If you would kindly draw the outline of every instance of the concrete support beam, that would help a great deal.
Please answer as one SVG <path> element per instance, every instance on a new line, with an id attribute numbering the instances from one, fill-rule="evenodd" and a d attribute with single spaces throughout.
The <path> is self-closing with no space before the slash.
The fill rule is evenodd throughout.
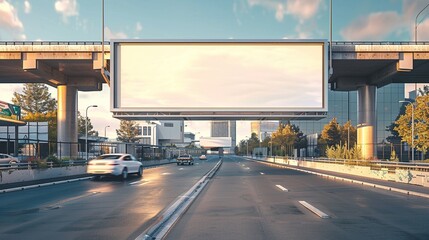
<path id="1" fill-rule="evenodd" d="M 366 85 L 358 88 L 358 114 L 357 137 L 357 145 L 361 148 L 362 152 L 362 157 L 365 159 L 371 159 L 376 158 L 376 153 L 375 149 L 376 145 L 376 86 Z"/>
<path id="2" fill-rule="evenodd" d="M 58 102 L 57 119 L 57 129 L 58 149 L 57 153 L 59 157 L 69 157 L 72 159 L 77 159 L 78 155 L 78 134 L 77 111 L 78 107 L 77 100 L 77 88 L 65 85 L 61 85 L 57 87 L 57 98 Z"/>

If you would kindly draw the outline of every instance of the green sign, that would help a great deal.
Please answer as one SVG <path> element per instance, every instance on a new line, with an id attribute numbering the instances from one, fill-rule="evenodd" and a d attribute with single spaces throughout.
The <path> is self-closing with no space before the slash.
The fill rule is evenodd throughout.
<path id="1" fill-rule="evenodd" d="M 1 101 L 0 102 L 0 117 L 15 119 L 20 120 L 21 116 L 21 107 L 19 106 L 8 103 Z"/>

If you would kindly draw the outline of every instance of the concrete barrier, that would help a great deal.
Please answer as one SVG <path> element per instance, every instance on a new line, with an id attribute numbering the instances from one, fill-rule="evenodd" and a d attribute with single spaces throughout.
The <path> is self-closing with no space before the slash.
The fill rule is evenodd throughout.
<path id="1" fill-rule="evenodd" d="M 0 171 L 0 184 L 17 183 L 30 181 L 46 179 L 64 177 L 75 175 L 81 175 L 86 173 L 86 166 L 69 166 L 67 167 L 56 168 L 34 169 L 28 169 L 12 170 L 14 169 L 8 170 Z"/>

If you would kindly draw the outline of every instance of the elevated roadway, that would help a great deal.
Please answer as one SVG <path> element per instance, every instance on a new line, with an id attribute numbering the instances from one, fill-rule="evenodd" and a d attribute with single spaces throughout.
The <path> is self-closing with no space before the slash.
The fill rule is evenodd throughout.
<path id="1" fill-rule="evenodd" d="M 102 61 L 102 51 L 101 42 L 0 42 L 0 83 L 45 83 L 58 89 L 58 142 L 77 142 L 77 91 L 100 91 L 105 81 L 101 75 Z M 362 147 L 364 157 L 370 158 L 375 156 L 376 130 L 375 110 L 376 102 L 376 89 L 391 83 L 429 83 L 429 42 L 334 42 L 332 46 L 332 62 L 333 74 L 329 80 L 331 90 L 342 91 L 358 90 L 358 142 Z M 67 148 L 61 149 L 63 155 L 77 156 L 77 148 Z M 109 65 L 110 51 L 110 45 L 104 45 L 106 63 L 105 67 Z"/>

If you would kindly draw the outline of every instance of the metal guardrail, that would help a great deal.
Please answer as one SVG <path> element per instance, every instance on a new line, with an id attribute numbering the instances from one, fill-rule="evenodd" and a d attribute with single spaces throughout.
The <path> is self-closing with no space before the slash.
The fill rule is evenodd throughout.
<path id="1" fill-rule="evenodd" d="M 303 161 L 314 162 L 328 163 L 335 164 L 352 165 L 359 166 L 368 166 L 375 170 L 379 170 L 383 168 L 389 171 L 400 169 L 407 170 L 419 171 L 424 172 L 429 172 L 429 163 L 423 163 L 413 162 L 415 163 L 407 162 L 402 162 L 376 161 L 355 160 L 345 159 L 340 159 L 318 158 L 297 158 L 291 157 L 273 156 L 274 159 L 291 160 Z"/>
<path id="2" fill-rule="evenodd" d="M 87 165 L 87 162 L 84 160 L 79 160 L 73 161 L 69 160 L 67 161 L 62 161 L 59 163 L 50 161 L 45 164 L 41 165 L 39 163 L 35 162 L 18 163 L 8 164 L 10 163 L 4 164 L 0 164 L 0 171 L 6 170 L 10 170 L 31 169 L 36 169 L 53 168 L 57 167 L 76 166 L 80 166 Z"/>

